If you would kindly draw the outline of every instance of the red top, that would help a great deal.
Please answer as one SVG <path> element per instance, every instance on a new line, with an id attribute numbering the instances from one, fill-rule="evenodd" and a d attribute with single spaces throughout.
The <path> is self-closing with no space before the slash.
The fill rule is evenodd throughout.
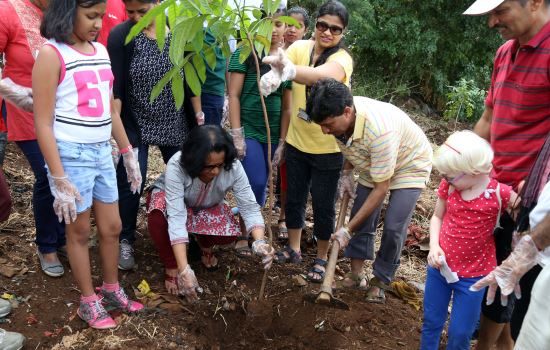
<path id="1" fill-rule="evenodd" d="M 98 36 L 97 41 L 107 47 L 107 42 L 108 36 L 112 28 L 119 24 L 123 22 L 127 19 L 127 15 L 125 10 L 125 6 L 122 0 L 107 0 L 106 11 L 102 23 L 102 27 L 100 31 Z"/>
<path id="2" fill-rule="evenodd" d="M 42 11 L 28 0 L 9 0 L 0 2 L 0 52 L 4 52 L 6 64 L 1 77 L 10 79 L 15 83 L 27 87 L 31 87 L 31 79 L 32 69 L 35 61 L 34 57 L 45 41 L 40 35 L 39 28 L 42 16 Z M 32 140 L 36 139 L 34 128 L 34 122 L 32 113 L 25 112 L 6 102 L 7 114 L 8 140 L 15 141 Z"/>
<path id="3" fill-rule="evenodd" d="M 493 234 L 499 210 L 498 205 L 498 199 L 495 192 L 498 182 L 492 178 L 484 193 L 474 199 L 466 201 L 461 196 L 459 191 L 455 190 L 449 195 L 449 183 L 445 180 L 441 181 L 438 191 L 439 198 L 446 201 L 446 211 L 444 216 L 439 239 L 439 245 L 445 253 L 446 260 L 451 270 L 455 272 L 462 278 L 469 278 L 485 276 L 496 267 L 496 249 Z M 500 184 L 501 213 L 506 209 L 511 195 L 511 186 Z"/>
<path id="4" fill-rule="evenodd" d="M 485 102 L 486 106 L 493 109 L 493 116 L 491 126 L 491 145 L 495 151 L 495 155 L 493 163 L 494 169 L 492 176 L 502 183 L 516 187 L 519 182 L 526 177 L 537 155 L 550 131 L 550 21 L 525 45 L 519 46 L 518 40 L 510 40 L 500 47 L 495 58 L 491 85 Z"/>

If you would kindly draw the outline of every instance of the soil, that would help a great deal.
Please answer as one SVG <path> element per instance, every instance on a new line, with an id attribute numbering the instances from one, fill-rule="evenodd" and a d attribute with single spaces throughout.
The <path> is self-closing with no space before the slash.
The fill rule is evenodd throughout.
<path id="1" fill-rule="evenodd" d="M 182 299 L 148 308 L 145 312 L 134 316 L 115 315 L 120 324 L 116 329 L 109 331 L 90 330 L 76 315 L 79 293 L 67 261 L 62 260 L 66 273 L 62 278 L 50 278 L 41 273 L 34 243 L 34 225 L 31 200 L 33 176 L 24 157 L 16 146 L 9 143 L 4 170 L 11 188 L 14 207 L 10 220 L 0 224 L 0 292 L 17 296 L 18 305 L 0 327 L 22 333 L 28 338 L 24 349 L 213 349 L 417 349 L 419 345 L 422 313 L 389 292 L 385 304 L 372 304 L 365 302 L 365 292 L 350 289 L 336 291 L 335 296 L 349 304 L 350 311 L 305 302 L 302 297 L 318 288 L 319 284 L 305 283 L 300 276 L 304 276 L 313 259 L 314 248 L 304 240 L 304 265 L 276 265 L 269 271 L 265 299 L 259 305 L 267 305 L 267 309 L 257 309 L 251 316 L 246 314 L 249 303 L 257 298 L 263 271 L 257 258 L 244 259 L 236 257 L 231 250 L 219 250 L 220 269 L 210 273 L 197 261 L 191 263 L 204 290 L 197 303 L 189 305 Z M 146 280 L 154 293 L 164 293 L 163 268 L 147 231 L 142 206 L 134 255 L 139 265 L 134 271 L 120 272 L 119 280 L 133 299 L 141 281 Z M 404 249 L 398 277 L 412 283 L 424 283 L 425 259 L 426 253 L 413 246 Z M 412 223 L 420 231 L 427 232 L 429 218 L 434 201 L 433 189 L 438 181 L 432 181 L 431 190 L 425 191 L 418 204 Z M 441 143 L 450 131 L 445 123 L 434 124 L 433 120 L 415 116 L 434 143 Z M 90 240 L 94 285 L 101 284 L 97 242 Z M 340 258 L 337 268 L 337 278 L 341 279 L 350 266 L 348 261 Z M 162 171 L 161 161 L 152 161 L 149 182 Z M 311 235 L 311 217 L 307 218 L 306 237 Z M 277 217 L 273 215 L 272 228 L 275 237 L 277 233 Z M 15 273 L 13 277 L 7 279 L 1 271 Z M 366 271 L 370 273 L 370 265 L 366 263 Z"/>

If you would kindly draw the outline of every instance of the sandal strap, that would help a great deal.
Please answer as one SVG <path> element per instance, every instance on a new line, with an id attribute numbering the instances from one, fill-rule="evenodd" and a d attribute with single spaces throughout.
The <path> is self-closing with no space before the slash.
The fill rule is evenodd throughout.
<path id="1" fill-rule="evenodd" d="M 282 251 L 278 251 L 274 254 L 277 256 L 276 262 L 284 264 L 285 263 L 292 263 L 296 264 L 301 263 L 302 259 L 301 254 L 301 252 L 296 252 L 289 246 L 288 245 L 284 247 Z M 287 252 L 289 256 L 287 257 L 283 252 Z"/>
<path id="2" fill-rule="evenodd" d="M 281 223 L 285 222 L 286 224 L 286 218 L 284 219 L 278 219 L 277 223 L 279 223 L 277 224 Z"/>
<path id="3" fill-rule="evenodd" d="M 321 276 L 322 278 L 326 272 L 326 271 L 320 269 L 314 266 L 310 268 L 309 273 L 315 273 Z"/>
<path id="4" fill-rule="evenodd" d="M 326 260 L 319 258 L 315 258 L 313 262 L 313 265 L 318 265 L 322 267 L 326 267 L 327 263 L 328 263 L 327 260 Z"/>
<path id="5" fill-rule="evenodd" d="M 237 236 L 236 239 L 236 241 L 247 241 L 249 240 L 249 236 L 239 235 L 241 236 Z"/>
<path id="6" fill-rule="evenodd" d="M 378 277 L 375 276 L 369 280 L 369 285 L 377 287 L 383 290 L 393 291 L 391 285 L 385 283 L 378 278 Z"/>

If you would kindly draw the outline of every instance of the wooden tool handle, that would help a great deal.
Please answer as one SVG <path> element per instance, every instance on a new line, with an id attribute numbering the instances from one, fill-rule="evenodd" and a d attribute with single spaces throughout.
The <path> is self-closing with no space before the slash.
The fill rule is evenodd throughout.
<path id="1" fill-rule="evenodd" d="M 332 246 L 328 262 L 326 269 L 325 277 L 322 284 L 321 290 L 331 290 L 334 277 L 335 270 L 336 264 L 338 257 L 340 246 L 337 240 L 334 240 Z M 340 210 L 338 215 L 336 227 L 337 232 L 344 224 L 346 216 L 349 199 L 349 194 L 345 193 L 341 201 Z"/>

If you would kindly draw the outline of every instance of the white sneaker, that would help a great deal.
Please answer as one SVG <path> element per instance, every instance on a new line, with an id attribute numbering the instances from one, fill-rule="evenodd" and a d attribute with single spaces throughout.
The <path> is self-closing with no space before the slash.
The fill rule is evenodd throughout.
<path id="1" fill-rule="evenodd" d="M 0 350 L 18 350 L 22 348 L 25 340 L 25 337 L 21 333 L 13 332 L 6 331 L 0 328 Z"/>

